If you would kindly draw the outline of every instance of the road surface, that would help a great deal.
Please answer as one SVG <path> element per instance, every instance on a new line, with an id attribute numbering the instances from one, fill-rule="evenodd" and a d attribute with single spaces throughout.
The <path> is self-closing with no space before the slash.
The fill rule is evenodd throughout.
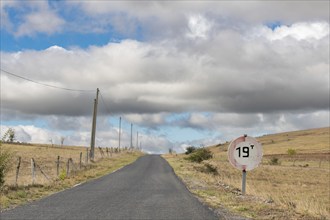
<path id="1" fill-rule="evenodd" d="M 1 213 L 0 220 L 10 219 L 81 219 L 168 219 L 218 219 L 214 213 L 207 207 L 199 202 L 186 188 L 182 182 L 178 179 L 169 165 L 164 159 L 157 155 L 148 155 L 140 158 L 135 162 L 118 171 L 95 180 L 89 181 L 73 188 L 57 193 L 35 202 Z"/>

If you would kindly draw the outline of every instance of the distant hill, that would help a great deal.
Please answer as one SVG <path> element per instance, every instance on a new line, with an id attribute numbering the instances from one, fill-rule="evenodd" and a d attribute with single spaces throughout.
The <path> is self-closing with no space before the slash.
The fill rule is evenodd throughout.
<path id="1" fill-rule="evenodd" d="M 330 127 L 324 127 L 326 128 L 321 128 L 305 130 L 288 132 L 273 134 L 266 135 L 255 138 L 263 145 L 263 153 L 265 156 L 269 155 L 273 155 L 280 154 L 278 155 L 286 154 L 289 148 L 296 150 L 297 154 L 317 154 L 330 153 Z M 211 146 L 211 148 L 218 147 L 224 150 L 228 149 L 229 141 L 225 144 L 221 144 L 216 146 Z"/>

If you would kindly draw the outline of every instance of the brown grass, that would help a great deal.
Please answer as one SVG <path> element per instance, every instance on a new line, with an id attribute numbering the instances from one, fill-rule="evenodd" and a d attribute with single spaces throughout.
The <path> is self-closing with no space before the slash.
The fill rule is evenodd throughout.
<path id="1" fill-rule="evenodd" d="M 227 153 L 228 143 L 211 147 L 210 148 L 214 154 L 214 158 L 208 161 L 203 164 L 190 163 L 183 159 L 185 155 L 171 156 L 167 155 L 166 158 L 174 168 L 175 172 L 186 182 L 191 191 L 203 199 L 208 203 L 215 208 L 225 206 L 233 212 L 249 217 L 260 219 L 330 219 L 330 184 L 330 148 L 329 140 L 330 142 L 329 128 L 323 128 L 310 130 L 284 133 L 264 136 L 257 139 L 263 144 L 264 157 L 261 165 L 253 171 L 248 172 L 247 177 L 247 196 L 242 197 L 240 192 L 242 173 L 230 165 L 227 158 Z M 201 172 L 207 162 L 217 168 L 219 175 L 215 175 L 205 172 Z M 270 161 L 273 156 L 279 159 L 279 165 L 270 165 Z M 296 150 L 296 155 L 290 157 L 286 151 L 291 148 Z"/>
<path id="2" fill-rule="evenodd" d="M 143 154 L 140 152 L 133 152 L 123 151 L 120 153 L 107 154 L 103 148 L 105 155 L 102 157 L 99 149 L 95 149 L 95 162 L 86 162 L 86 147 L 52 147 L 48 145 L 28 145 L 6 144 L 2 144 L 2 149 L 9 149 L 13 154 L 12 163 L 13 165 L 5 180 L 5 185 L 1 191 L 0 204 L 0 210 L 11 208 L 26 202 L 38 199 L 42 197 L 61 190 L 72 187 L 76 184 L 104 175 L 122 167 L 132 162 Z M 36 169 L 36 177 L 35 182 L 32 186 L 31 163 L 31 158 L 33 158 L 37 164 L 51 180 L 47 180 L 42 174 L 39 169 Z M 70 157 L 74 161 L 75 170 L 70 171 L 70 176 L 66 176 L 66 163 Z M 15 186 L 15 181 L 17 162 L 19 155 L 21 158 L 21 167 L 19 171 L 18 186 Z M 57 176 L 57 170 L 56 166 L 57 156 L 60 156 L 60 173 L 64 174 L 62 179 Z M 82 163 L 82 168 L 79 169 L 80 152 L 83 152 Z"/>

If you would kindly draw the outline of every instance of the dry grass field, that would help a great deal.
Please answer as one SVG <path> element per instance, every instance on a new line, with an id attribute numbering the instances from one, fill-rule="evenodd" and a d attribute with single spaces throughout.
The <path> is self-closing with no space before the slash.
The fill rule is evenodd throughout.
<path id="1" fill-rule="evenodd" d="M 173 167 L 178 176 L 185 182 L 190 190 L 199 197 L 214 208 L 220 210 L 224 207 L 237 214 L 256 219 L 330 219 L 330 137 L 329 132 L 330 128 L 317 129 L 268 135 L 257 138 L 260 143 L 262 143 L 264 156 L 261 165 L 257 168 L 247 173 L 247 196 L 241 196 L 241 188 L 242 172 L 236 169 L 229 164 L 227 157 L 227 150 L 229 143 L 213 146 L 209 148 L 213 153 L 213 158 L 199 164 L 185 160 L 186 155 L 166 155 L 164 156 Z M 217 173 L 206 168 L 210 165 L 216 169 Z M 288 154 L 288 149 L 294 150 L 295 154 L 291 155 Z"/>
<path id="2" fill-rule="evenodd" d="M 5 179 L 5 185 L 1 191 L 0 204 L 0 210 L 11 208 L 23 203 L 37 199 L 50 194 L 73 186 L 76 184 L 104 175 L 122 167 L 136 160 L 143 153 L 136 151 L 122 151 L 117 153 L 109 151 L 103 148 L 103 156 L 99 149 L 95 148 L 95 158 L 94 162 L 87 161 L 87 148 L 83 147 L 71 147 L 67 146 L 61 147 L 53 147 L 49 145 L 45 145 L 27 144 L 23 145 L 15 144 L 5 144 L 1 146 L 2 150 L 8 150 L 13 154 L 11 168 Z M 32 181 L 31 158 L 33 158 L 38 166 L 35 171 L 35 177 L 34 184 Z M 17 186 L 16 185 L 16 171 L 18 163 L 18 157 L 21 157 L 21 163 L 19 171 Z M 70 157 L 74 163 L 70 163 L 70 172 L 67 176 L 67 162 Z M 60 157 L 59 164 L 59 175 L 57 175 L 57 160 L 58 156 Z M 80 155 L 82 152 L 82 162 L 80 168 Z M 48 177 L 47 179 L 43 173 Z"/>

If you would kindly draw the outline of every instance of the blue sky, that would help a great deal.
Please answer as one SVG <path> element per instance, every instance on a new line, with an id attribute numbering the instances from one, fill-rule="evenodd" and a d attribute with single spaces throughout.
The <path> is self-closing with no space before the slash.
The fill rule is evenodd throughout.
<path id="1" fill-rule="evenodd" d="M 73 47 L 86 48 L 92 45 L 99 46 L 105 45 L 111 41 L 119 41 L 122 40 L 114 34 L 108 33 L 100 34 L 90 33 L 92 34 L 69 33 L 64 36 L 61 34 L 57 34 L 53 36 L 48 36 L 44 34 L 39 34 L 33 37 L 25 37 L 15 38 L 10 34 L 6 32 L 1 32 L 1 48 L 3 51 L 10 52 L 25 50 L 43 50 L 47 49 L 51 45 L 60 45 L 64 48 L 69 48 Z"/>
<path id="2" fill-rule="evenodd" d="M 97 146 L 116 146 L 118 142 L 118 122 L 120 116 L 123 120 L 122 143 L 128 145 L 130 141 L 130 123 L 134 124 L 133 144 L 139 131 L 145 152 L 166 153 L 169 147 L 180 153 L 189 145 L 200 146 L 218 144 L 244 134 L 255 136 L 264 134 L 329 126 L 329 1 L 254 2 L 206 1 L 201 2 L 195 1 L 164 2 L 156 1 L 28 1 L 3 1 L 1 3 L 1 83 L 1 133 L 10 127 L 15 129 L 18 141 L 48 143 L 50 139 L 57 144 L 64 135 L 66 144 L 88 146 L 90 141 L 92 106 L 95 92 L 74 92 L 51 88 L 15 77 L 7 72 L 44 84 L 73 89 L 100 89 L 104 100 L 100 101 L 97 136 Z"/>

